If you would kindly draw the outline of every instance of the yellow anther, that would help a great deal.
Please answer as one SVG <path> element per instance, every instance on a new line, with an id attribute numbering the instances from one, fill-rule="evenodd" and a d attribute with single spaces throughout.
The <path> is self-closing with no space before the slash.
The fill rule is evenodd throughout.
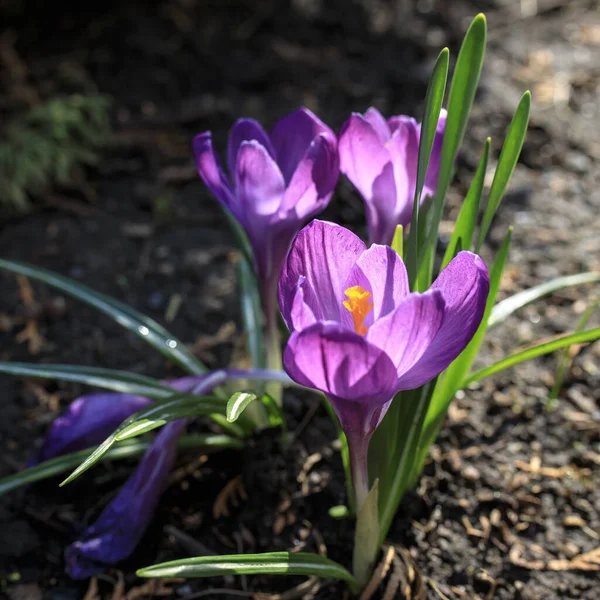
<path id="1" fill-rule="evenodd" d="M 352 314 L 355 331 L 361 335 L 365 335 L 368 329 L 363 323 L 367 315 L 373 308 L 373 302 L 371 300 L 372 294 L 360 286 L 355 286 L 344 290 L 348 300 L 343 301 L 343 306 Z"/>

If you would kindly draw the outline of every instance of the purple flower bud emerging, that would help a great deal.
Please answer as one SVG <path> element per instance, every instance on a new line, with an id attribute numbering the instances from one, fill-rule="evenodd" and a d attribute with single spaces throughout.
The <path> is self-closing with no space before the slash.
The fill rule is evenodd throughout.
<path id="1" fill-rule="evenodd" d="M 199 174 L 215 197 L 230 211 L 247 232 L 254 252 L 255 264 L 263 292 L 275 286 L 284 259 L 292 239 L 302 225 L 324 209 L 330 200 L 339 175 L 337 141 L 334 133 L 309 110 L 302 108 L 281 119 L 269 135 L 255 119 L 239 119 L 230 130 L 227 157 L 229 176 L 226 175 L 214 150 L 210 131 L 195 136 L 193 147 Z"/>
<path id="2" fill-rule="evenodd" d="M 348 439 L 353 462 L 365 465 L 368 441 L 384 416 L 390 401 L 398 391 L 419 387 L 442 372 L 466 347 L 481 322 L 489 289 L 488 272 L 481 258 L 469 252 L 460 252 L 441 273 L 428 291 L 422 294 L 410 292 L 405 266 L 398 254 L 388 246 L 374 245 L 367 249 L 364 243 L 350 231 L 332 223 L 315 220 L 299 232 L 286 259 L 279 282 L 279 299 L 282 315 L 291 333 L 283 358 L 284 369 L 296 383 L 325 392 L 334 408 Z"/>
<path id="3" fill-rule="evenodd" d="M 179 436 L 185 430 L 187 419 L 182 419 L 168 424 L 158 433 L 134 472 L 94 524 L 87 528 L 78 541 L 72 544 L 66 551 L 67 571 L 72 578 L 81 579 L 101 572 L 116 562 L 129 556 L 145 532 L 152 519 L 174 463 Z M 123 420 L 150 404 L 150 400 L 129 394 L 109 393 L 83 396 L 74 401 L 66 412 L 55 421 L 44 443 L 37 462 L 82 449 L 101 442 L 116 429 Z M 208 393 L 215 382 L 208 376 L 187 377 L 165 383 L 180 392 L 194 391 L 199 394 Z"/>
<path id="4" fill-rule="evenodd" d="M 412 118 L 405 116 L 394 116 L 387 120 L 374 108 L 370 108 L 364 116 L 354 112 L 341 129 L 339 141 L 340 170 L 346 175 L 362 196 L 365 203 L 370 242 L 389 245 L 392 241 L 396 225 L 401 224 L 404 228 L 410 223 L 416 184 L 417 164 L 421 126 Z M 438 125 L 421 200 L 434 194 L 437 186 L 444 130 L 446 121 L 446 111 L 442 110 Z"/>

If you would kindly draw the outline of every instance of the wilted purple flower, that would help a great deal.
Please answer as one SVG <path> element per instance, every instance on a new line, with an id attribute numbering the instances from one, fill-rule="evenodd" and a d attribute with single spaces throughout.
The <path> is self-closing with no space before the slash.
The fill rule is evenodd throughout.
<path id="1" fill-rule="evenodd" d="M 67 571 L 74 579 L 85 578 L 103 571 L 109 566 L 131 554 L 150 523 L 176 457 L 177 442 L 187 423 L 185 418 L 168 424 L 158 433 L 134 472 L 94 524 L 87 528 L 78 541 L 72 544 L 66 551 Z M 101 442 L 125 419 L 152 402 L 148 399 L 125 393 L 108 393 L 83 396 L 74 401 L 66 412 L 55 421 L 38 456 L 38 461 L 47 460 L 66 453 L 80 450 Z M 207 376 L 189 377 L 164 382 L 178 391 L 205 394 L 216 385 L 215 378 Z"/>
<path id="2" fill-rule="evenodd" d="M 404 228 L 410 223 L 416 184 L 417 164 L 421 126 L 412 118 L 405 116 L 393 116 L 386 121 L 378 110 L 371 108 L 363 115 L 354 112 L 340 130 L 339 145 L 340 168 L 361 194 L 365 202 L 370 242 L 382 244 L 391 244 L 396 226 L 400 223 Z M 438 125 L 421 200 L 434 194 L 437 186 L 444 130 L 446 121 L 446 111 L 442 110 Z"/>
<path id="3" fill-rule="evenodd" d="M 199 174 L 215 197 L 232 213 L 248 234 L 253 250 L 265 311 L 276 310 L 276 287 L 280 269 L 292 239 L 302 225 L 325 208 L 332 194 L 339 175 L 339 165 L 335 134 L 309 110 L 302 108 L 281 119 L 269 134 L 254 119 L 239 119 L 230 130 L 227 153 L 229 178 L 222 168 L 218 157 L 213 148 L 211 132 L 204 132 L 194 138 L 193 147 Z"/>
<path id="4" fill-rule="evenodd" d="M 364 243 L 350 231 L 332 223 L 315 220 L 298 233 L 286 260 L 279 281 L 279 300 L 283 318 L 292 333 L 284 353 L 283 361 L 286 372 L 296 383 L 325 392 L 334 408 L 349 442 L 356 488 L 362 494 L 366 484 L 366 455 L 370 438 L 382 419 L 395 392 L 419 387 L 442 372 L 465 348 L 481 322 L 489 289 L 487 270 L 482 260 L 471 252 L 460 252 L 440 274 L 426 293 L 411 293 L 404 263 L 397 253 L 387 246 L 374 245 L 367 249 Z"/>

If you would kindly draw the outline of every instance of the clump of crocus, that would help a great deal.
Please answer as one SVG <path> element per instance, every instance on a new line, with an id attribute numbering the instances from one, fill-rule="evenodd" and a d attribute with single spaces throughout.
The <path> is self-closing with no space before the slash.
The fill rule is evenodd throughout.
<path id="1" fill-rule="evenodd" d="M 411 293 L 404 262 L 390 246 L 374 245 L 369 248 L 352 232 L 336 224 L 315 220 L 298 234 L 286 259 L 279 282 L 279 299 L 283 318 L 292 333 L 284 353 L 283 364 L 289 376 L 299 384 L 324 392 L 334 408 L 348 441 L 357 509 L 361 509 L 369 490 L 367 454 L 371 436 L 383 418 L 392 399 L 398 391 L 417 388 L 440 374 L 465 348 L 481 322 L 489 289 L 489 280 L 485 265 L 477 255 L 462 251 L 454 258 L 425 293 Z"/>
<path id="2" fill-rule="evenodd" d="M 364 198 L 370 242 L 382 244 L 391 244 L 396 226 L 401 224 L 404 228 L 410 223 L 416 186 L 417 164 L 421 127 L 415 119 L 405 116 L 394 116 L 386 120 L 376 108 L 371 108 L 363 115 L 354 112 L 340 130 L 339 144 L 340 168 Z M 421 200 L 434 195 L 437 185 L 444 130 L 447 112 L 443 110 L 440 116 Z"/>
<path id="3" fill-rule="evenodd" d="M 210 131 L 195 136 L 193 147 L 199 174 L 214 195 L 242 226 L 247 234 L 252 248 L 266 322 L 267 335 L 276 338 L 277 316 L 277 278 L 293 237 L 306 222 L 324 209 L 332 196 L 339 174 L 339 166 L 336 137 L 332 131 L 309 110 L 302 108 L 281 119 L 269 133 L 254 119 L 239 119 L 230 130 L 227 152 L 228 177 L 222 167 L 213 147 Z M 267 340 L 268 348 L 274 344 Z"/>

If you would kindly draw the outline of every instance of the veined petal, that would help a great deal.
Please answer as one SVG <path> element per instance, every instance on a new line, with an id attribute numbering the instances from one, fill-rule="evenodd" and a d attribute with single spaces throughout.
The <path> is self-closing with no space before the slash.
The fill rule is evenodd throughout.
<path id="1" fill-rule="evenodd" d="M 364 119 L 371 125 L 382 143 L 386 142 L 390 139 L 391 131 L 385 119 L 379 111 L 375 107 L 370 107 L 364 115 Z"/>
<path id="2" fill-rule="evenodd" d="M 373 308 L 364 323 L 366 327 L 394 310 L 398 304 L 404 300 L 410 290 L 406 268 L 402 260 L 396 252 L 389 247 L 375 244 L 361 254 L 352 268 L 344 285 L 344 289 L 360 286 L 372 294 Z M 349 312 L 345 310 L 346 314 L 342 313 L 343 322 L 352 328 L 352 319 Z"/>
<path id="3" fill-rule="evenodd" d="M 343 126 L 340 132 L 338 147 L 340 160 L 340 169 L 348 178 L 367 202 L 373 198 L 374 192 L 373 187 L 376 180 L 383 172 L 385 167 L 390 163 L 390 155 L 384 144 L 380 139 L 373 126 L 360 113 L 353 113 Z"/>
<path id="4" fill-rule="evenodd" d="M 289 376 L 299 384 L 319 390 L 342 401 L 358 402 L 374 406 L 380 406 L 388 402 L 394 393 L 397 379 L 395 367 L 385 352 L 368 342 L 365 338 L 337 323 L 327 322 L 318 322 L 306 329 L 293 332 L 284 351 L 283 361 L 284 367 Z"/>
<path id="5" fill-rule="evenodd" d="M 366 337 L 369 342 L 386 352 L 397 369 L 399 379 L 419 361 L 437 335 L 444 318 L 445 304 L 442 293 L 438 290 L 431 290 L 423 294 L 413 293 L 405 297 L 403 301 L 396 306 L 395 310 L 378 320 L 369 328 Z"/>
<path id="6" fill-rule="evenodd" d="M 219 158 L 213 150 L 211 132 L 204 132 L 194 137 L 193 144 L 193 150 L 195 157 L 196 165 L 200 176 L 213 195 L 234 214 L 239 219 L 239 207 L 235 199 L 231 184 L 223 171 Z"/>
<path id="7" fill-rule="evenodd" d="M 83 579 L 103 571 L 113 564 L 129 556 L 143 535 L 153 516 L 175 460 L 178 439 L 185 428 L 186 420 L 182 419 L 165 425 L 154 440 L 135 471 L 94 524 L 86 530 L 80 539 L 69 547 L 66 552 L 67 573 L 75 579 Z"/>
<path id="8" fill-rule="evenodd" d="M 284 181 L 278 166 L 265 148 L 255 140 L 242 142 L 238 150 L 235 174 L 238 200 L 243 209 L 249 229 L 257 229 L 262 232 L 269 218 L 275 214 L 281 205 L 285 189 Z"/>
<path id="9" fill-rule="evenodd" d="M 310 144 L 304 156 L 298 165 L 286 189 L 282 209 L 287 215 L 292 211 L 296 219 L 300 224 L 313 217 L 324 209 L 332 196 L 339 174 L 339 162 L 336 137 L 330 132 L 324 132 L 317 135 Z"/>
<path id="10" fill-rule="evenodd" d="M 275 152 L 275 156 L 287 185 L 290 182 L 300 162 L 305 156 L 313 140 L 322 133 L 335 137 L 331 129 L 309 110 L 305 108 L 301 108 L 284 117 L 276 124 L 271 132 L 270 137 Z"/>
<path id="11" fill-rule="evenodd" d="M 304 293 L 303 288 L 305 279 L 302 275 L 298 281 L 295 295 L 294 296 L 289 317 L 291 322 L 288 328 L 292 331 L 305 329 L 316 322 L 316 320 L 312 310 L 304 300 Z"/>
<path id="12" fill-rule="evenodd" d="M 314 220 L 301 230 L 296 237 L 285 261 L 279 279 L 278 286 L 279 302 L 283 317 L 288 327 L 292 328 L 291 312 L 298 282 L 302 275 L 305 279 L 303 285 L 304 300 L 318 320 L 340 321 L 341 317 L 342 303 L 344 299 L 344 285 L 350 270 L 360 255 L 366 248 L 365 244 L 352 232 L 336 224 L 318 220 Z"/>
<path id="13" fill-rule="evenodd" d="M 255 140 L 268 151 L 271 157 L 275 156 L 269 136 L 260 123 L 253 119 L 243 118 L 236 121 L 230 131 L 228 140 L 227 161 L 230 174 L 234 175 L 237 163 L 237 157 L 241 142 Z"/>
<path id="14" fill-rule="evenodd" d="M 118 427 L 123 421 L 134 413 L 149 405 L 151 401 L 145 398 L 131 394 L 119 393 L 102 393 L 86 395 L 78 398 L 71 403 L 65 413 L 55 419 L 34 462 L 42 462 L 61 455 L 90 447 L 100 443 Z"/>
<path id="15" fill-rule="evenodd" d="M 437 334 L 429 347 L 417 364 L 401 378 L 401 389 L 410 389 L 420 386 L 440 373 L 454 361 L 470 341 L 481 323 L 489 290 L 489 279 L 487 270 L 481 258 L 469 252 L 464 251 L 459 253 L 440 274 L 432 286 L 431 290 L 438 290 L 442 293 L 446 307 L 443 321 Z"/>

